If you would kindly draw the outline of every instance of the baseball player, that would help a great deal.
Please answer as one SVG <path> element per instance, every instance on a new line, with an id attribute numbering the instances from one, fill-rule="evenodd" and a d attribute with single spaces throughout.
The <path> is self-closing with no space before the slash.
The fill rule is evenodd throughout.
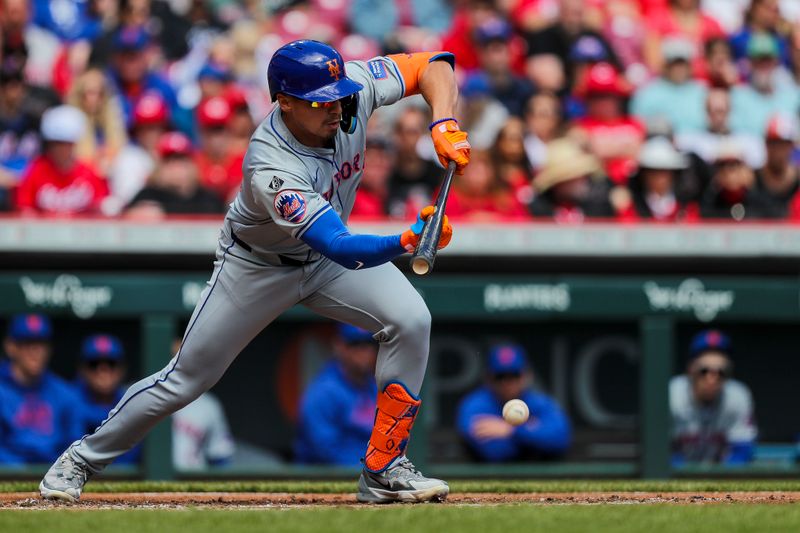
<path id="1" fill-rule="evenodd" d="M 345 63 L 336 49 L 318 42 L 300 39 L 278 49 L 267 67 L 271 99 L 279 103 L 254 132 L 243 165 L 244 177 L 241 190 L 230 207 L 220 235 L 214 271 L 187 326 L 180 349 L 164 369 L 132 386 L 97 430 L 72 444 L 49 470 L 40 484 L 42 497 L 75 501 L 87 479 L 141 440 L 157 422 L 192 401 L 215 384 L 239 352 L 270 322 L 297 303 L 322 315 L 366 329 L 380 344 L 376 368 L 378 392 L 374 426 L 367 446 L 357 499 L 367 502 L 443 500 L 450 490 L 444 481 L 424 477 L 404 455 L 410 433 L 421 403 L 419 395 L 428 356 L 431 318 L 422 298 L 390 260 L 416 247 L 423 221 L 435 210 L 426 206 L 416 224 L 399 236 L 353 235 L 345 228 L 363 169 L 367 121 L 376 108 L 420 92 L 432 109 L 431 134 L 440 162 L 455 161 L 459 173 L 469 163 L 470 145 L 453 117 L 457 96 L 452 54 L 445 52 L 402 54 Z M 449 244 L 452 228 L 445 219 L 438 247 Z"/>

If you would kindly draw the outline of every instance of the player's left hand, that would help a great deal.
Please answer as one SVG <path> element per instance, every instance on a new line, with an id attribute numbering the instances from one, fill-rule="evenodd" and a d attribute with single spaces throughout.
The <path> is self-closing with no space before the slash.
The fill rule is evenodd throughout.
<path id="1" fill-rule="evenodd" d="M 451 119 L 434 125 L 431 131 L 432 140 L 438 157 L 443 167 L 447 167 L 449 161 L 455 161 L 457 166 L 456 173 L 460 175 L 463 174 L 463 170 L 469 162 L 470 156 L 471 146 L 467 139 L 467 133 L 460 130 L 457 122 Z"/>
<path id="2" fill-rule="evenodd" d="M 489 415 L 477 416 L 471 427 L 471 432 L 474 437 L 480 440 L 503 439 L 511 436 L 515 429 L 512 425 L 505 421 L 502 417 Z"/>
<path id="3" fill-rule="evenodd" d="M 401 245 L 409 252 L 414 252 L 419 241 L 420 236 L 424 227 L 424 223 L 435 211 L 435 206 L 428 206 L 422 209 L 415 223 L 401 235 Z M 447 215 L 444 215 L 442 222 L 442 229 L 437 248 L 442 249 L 448 245 L 452 237 L 453 229 L 449 222 Z"/>

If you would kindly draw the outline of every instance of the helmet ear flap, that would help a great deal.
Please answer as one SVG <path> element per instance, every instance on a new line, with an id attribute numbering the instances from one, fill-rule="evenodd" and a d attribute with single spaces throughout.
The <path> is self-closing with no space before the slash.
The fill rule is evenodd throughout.
<path id="1" fill-rule="evenodd" d="M 358 124 L 357 112 L 358 108 L 358 92 L 346 97 L 341 100 L 342 110 L 342 118 L 340 122 L 340 126 L 345 133 L 351 134 L 355 132 Z"/>

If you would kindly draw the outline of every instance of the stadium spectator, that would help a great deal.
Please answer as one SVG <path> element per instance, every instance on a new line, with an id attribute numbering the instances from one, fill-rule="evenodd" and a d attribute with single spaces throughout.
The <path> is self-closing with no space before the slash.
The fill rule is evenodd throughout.
<path id="1" fill-rule="evenodd" d="M 18 187 L 15 204 L 20 212 L 28 214 L 36 213 L 60 215 L 73 215 L 99 212 L 102 201 L 108 195 L 107 184 L 95 171 L 92 167 L 78 160 L 75 154 L 75 145 L 83 136 L 86 125 L 84 114 L 77 108 L 65 105 L 49 109 L 44 113 L 41 123 L 41 134 L 44 142 L 43 153 L 34 160 Z"/>
<path id="2" fill-rule="evenodd" d="M 613 57 L 602 41 L 594 35 L 589 34 L 581 37 L 576 40 L 569 54 L 569 83 L 557 88 L 553 91 L 564 98 L 567 118 L 574 118 L 586 115 L 585 104 L 577 95 L 585 85 L 588 72 L 593 65 L 600 63 L 611 63 Z M 540 90 L 544 89 L 539 85 Z"/>
<path id="3" fill-rule="evenodd" d="M 226 65 L 218 64 L 211 62 L 207 62 L 200 70 L 197 77 L 201 101 L 214 97 L 222 96 L 226 88 L 233 80 L 233 74 Z"/>
<path id="4" fill-rule="evenodd" d="M 746 218 L 758 218 L 764 215 L 764 203 L 760 194 L 754 188 L 754 172 L 745 163 L 742 149 L 734 138 L 720 143 L 714 166 L 712 181 L 703 195 L 700 206 L 700 213 L 703 218 L 724 219 L 740 221 Z"/>
<path id="5" fill-rule="evenodd" d="M 720 88 L 713 88 L 708 91 L 705 102 L 706 128 L 701 131 L 686 131 L 675 136 L 675 143 L 681 151 L 694 153 L 707 163 L 712 165 L 715 160 L 721 144 L 733 139 L 743 150 L 743 156 L 748 166 L 752 168 L 759 168 L 763 165 L 765 156 L 763 144 L 759 137 L 744 133 L 734 134 L 729 127 L 731 108 L 730 92 Z"/>
<path id="6" fill-rule="evenodd" d="M 146 186 L 138 192 L 128 206 L 125 215 L 130 218 L 147 219 L 158 219 L 167 214 L 216 214 L 224 212 L 224 205 L 217 195 L 200 184 L 198 170 L 193 158 L 193 149 L 189 140 L 185 135 L 177 132 L 170 132 L 163 135 L 158 143 L 159 165 Z"/>
<path id="7" fill-rule="evenodd" d="M 699 214 L 696 204 L 688 204 L 679 197 L 676 188 L 681 172 L 688 167 L 688 158 L 679 152 L 666 137 L 658 136 L 647 140 L 642 147 L 638 159 L 639 171 L 628 181 L 632 199 L 631 206 L 633 211 L 628 213 L 628 217 L 634 219 L 640 218 L 666 222 L 682 220 L 696 220 Z"/>
<path id="8" fill-rule="evenodd" d="M 546 395 L 531 388 L 534 378 L 527 362 L 527 354 L 521 346 L 514 344 L 496 344 L 489 349 L 486 383 L 462 399 L 458 408 L 457 421 L 458 431 L 476 458 L 482 461 L 495 462 L 517 460 L 540 460 L 560 457 L 568 450 L 571 442 L 571 429 L 569 419 L 557 403 Z M 502 418 L 502 410 L 505 402 L 517 398 L 523 400 L 529 408 L 530 418 L 525 424 L 514 427 Z"/>
<path id="9" fill-rule="evenodd" d="M 454 219 L 460 218 L 476 221 L 486 221 L 510 219 L 523 220 L 530 218 L 525 206 L 520 200 L 510 184 L 503 181 L 502 177 L 497 173 L 497 169 L 492 163 L 492 158 L 489 152 L 472 150 L 470 160 L 470 165 L 464 170 L 464 174 L 454 181 L 448 198 L 447 209 L 448 216 Z"/>
<path id="10" fill-rule="evenodd" d="M 230 139 L 231 149 L 233 153 L 245 154 L 251 137 L 256 128 L 245 93 L 235 85 L 231 84 L 226 89 L 223 96 L 226 98 L 231 109 L 231 116 L 228 122 L 228 134 Z"/>
<path id="11" fill-rule="evenodd" d="M 766 150 L 766 162 L 763 168 L 756 172 L 755 190 L 764 199 L 764 207 L 763 216 L 769 218 L 787 218 L 791 204 L 798 195 L 800 188 L 800 181 L 797 167 L 793 161 L 793 151 L 798 140 L 798 126 L 796 117 L 776 115 L 772 118 L 768 124 L 765 140 Z"/>
<path id="12" fill-rule="evenodd" d="M 731 129 L 737 133 L 746 133 L 761 137 L 765 133 L 768 120 L 775 114 L 795 115 L 800 107 L 800 90 L 793 80 L 780 69 L 778 42 L 771 34 L 754 34 L 749 40 L 747 52 L 749 61 L 748 83 L 736 86 L 731 91 L 732 106 Z"/>
<path id="13" fill-rule="evenodd" d="M 494 0 L 469 0 L 457 8 L 452 19 L 450 29 L 442 38 L 441 48 L 454 53 L 457 58 L 458 67 L 467 71 L 472 71 L 479 68 L 476 38 L 476 33 L 479 26 L 488 21 L 497 19 L 499 15 Z M 524 47 L 512 46 L 517 43 L 512 43 L 511 51 L 514 56 L 511 64 L 516 64 L 518 58 L 521 62 Z"/>
<path id="14" fill-rule="evenodd" d="M 0 39 L 0 60 L 4 63 L 9 60 L 25 67 L 25 79 L 33 85 L 40 87 L 51 86 L 53 73 L 53 63 L 61 45 L 59 39 L 50 32 L 31 23 L 31 2 L 27 0 L 1 0 L 0 5 Z"/>
<path id="15" fill-rule="evenodd" d="M 525 212 L 533 199 L 532 179 L 533 175 L 532 168 L 527 156 L 525 148 L 525 123 L 519 118 L 511 117 L 505 124 L 498 134 L 495 144 L 490 151 L 494 173 L 511 191 L 519 204 L 525 207 Z"/>
<path id="16" fill-rule="evenodd" d="M 616 215 L 609 198 L 611 188 L 607 178 L 602 175 L 602 169 L 597 159 L 584 151 L 571 139 L 560 139 L 548 144 L 547 158 L 544 166 L 536 176 L 533 183 L 536 194 L 530 210 L 535 217 L 547 217 L 563 223 L 583 222 L 586 217 L 612 217 Z"/>
<path id="17" fill-rule="evenodd" d="M 169 128 L 168 110 L 159 93 L 149 93 L 142 96 L 136 104 L 133 114 L 133 120 L 129 142 L 125 145 L 111 167 L 108 179 L 110 195 L 102 205 L 103 212 L 108 215 L 117 215 L 145 185 L 148 179 L 154 171 L 159 157 L 157 146 L 160 138 Z"/>
<path id="18" fill-rule="evenodd" d="M 350 214 L 350 220 L 355 218 L 380 219 L 387 215 L 386 208 L 389 186 L 389 179 L 394 162 L 394 155 L 391 147 L 387 141 L 379 137 L 367 138 L 364 159 L 363 173 L 360 184 L 356 194 L 356 201 Z"/>
<path id="19" fill-rule="evenodd" d="M 751 38 L 759 34 L 770 34 L 775 40 L 778 51 L 778 56 L 783 64 L 790 65 L 789 44 L 784 36 L 778 30 L 780 19 L 779 0 L 752 0 L 745 16 L 745 25 L 729 37 L 735 60 L 744 63 L 749 56 L 748 52 Z"/>
<path id="20" fill-rule="evenodd" d="M 46 463 L 55 460 L 63 448 L 83 434 L 77 408 L 80 401 L 72 386 L 50 372 L 48 366 L 51 353 L 52 327 L 47 316 L 36 314 L 14 315 L 10 320 L 4 346 L 8 359 L 0 364 L 0 463 L 7 465 L 21 465 L 27 463 Z"/>
<path id="21" fill-rule="evenodd" d="M 375 415 L 377 387 L 374 376 L 378 345 L 369 331 L 342 323 L 338 328 L 334 348 L 334 357 L 308 385 L 301 401 L 297 436 L 294 448 L 296 461 L 303 463 L 312 463 L 348 466 L 358 466 L 364 454 L 366 444 L 369 440 Z"/>
<path id="22" fill-rule="evenodd" d="M 636 85 L 648 76 L 648 70 L 644 64 L 643 47 L 646 34 L 646 27 L 644 21 L 643 7 L 639 0 L 595 0 L 590 3 L 588 17 L 602 21 L 597 25 L 613 51 L 619 58 L 619 66 L 629 80 Z"/>
<path id="23" fill-rule="evenodd" d="M 115 336 L 103 334 L 87 336 L 82 342 L 77 379 L 75 383 L 76 390 L 81 400 L 78 410 L 82 434 L 90 434 L 108 417 L 109 413 L 121 399 L 126 389 L 122 383 L 126 371 L 124 350 L 121 341 Z M 141 448 L 138 446 L 115 460 L 115 464 L 132 464 L 138 462 Z"/>
<path id="24" fill-rule="evenodd" d="M 394 127 L 393 143 L 396 153 L 394 169 L 389 179 L 388 213 L 392 218 L 405 218 L 408 213 L 417 213 L 419 209 L 430 203 L 434 189 L 438 186 L 441 176 L 441 169 L 434 163 L 421 157 L 417 147 L 422 137 L 428 133 L 427 128 L 429 121 L 427 113 L 418 107 L 408 106 L 400 114 L 396 120 Z"/>
<path id="25" fill-rule="evenodd" d="M 240 147 L 235 151 L 228 129 L 233 113 L 229 100 L 222 96 L 215 96 L 202 101 L 198 107 L 196 116 L 200 132 L 200 149 L 195 152 L 195 162 L 199 170 L 201 185 L 217 194 L 222 201 L 229 201 L 238 192 L 243 176 L 242 166 L 246 148 Z"/>
<path id="26" fill-rule="evenodd" d="M 623 184 L 635 167 L 636 156 L 645 136 L 645 128 L 638 120 L 625 114 L 624 102 L 631 92 L 627 83 L 609 63 L 597 63 L 588 70 L 585 83 L 580 92 L 585 97 L 587 113 L 585 117 L 576 120 L 572 129 L 572 133 L 585 140 L 590 152 L 603 162 L 607 174 L 615 183 Z"/>
<path id="27" fill-rule="evenodd" d="M 512 54 L 509 42 L 513 34 L 511 25 L 503 19 L 495 18 L 485 22 L 476 29 L 475 35 L 481 72 L 471 74 L 471 76 L 486 76 L 492 96 L 504 105 L 511 114 L 522 117 L 525 104 L 534 91 L 534 87 L 529 80 L 518 75 L 513 71 Z"/>
<path id="28" fill-rule="evenodd" d="M 236 447 L 222 403 L 212 392 L 207 391 L 192 402 L 172 415 L 172 450 L 173 466 L 180 471 L 192 471 L 205 470 L 211 467 L 222 467 L 230 464 L 234 459 Z M 181 339 L 175 339 L 172 352 L 178 354 L 180 347 Z"/>
<path id="29" fill-rule="evenodd" d="M 753 417 L 753 402 L 751 393 L 746 385 L 732 378 L 731 341 L 727 335 L 717 330 L 707 330 L 697 334 L 690 343 L 686 373 L 672 378 L 669 385 L 669 399 L 672 418 L 672 464 L 676 466 L 694 462 L 727 464 L 731 465 L 747 463 L 752 460 L 757 433 Z"/>
<path id="30" fill-rule="evenodd" d="M 631 101 L 631 113 L 644 122 L 656 117 L 662 117 L 668 120 L 677 135 L 685 131 L 699 131 L 705 128 L 703 108 L 706 97 L 706 87 L 692 78 L 691 63 L 695 50 L 694 44 L 685 39 L 666 38 L 662 40 L 662 52 L 664 64 L 662 75 L 636 91 Z"/>
<path id="31" fill-rule="evenodd" d="M 67 98 L 67 103 L 83 111 L 87 120 L 87 125 L 81 138 L 76 145 L 76 157 L 93 165 L 101 175 L 107 176 L 115 159 L 127 142 L 127 134 L 121 104 L 105 74 L 100 69 L 89 69 L 76 79 Z"/>
<path id="32" fill-rule="evenodd" d="M 559 0 L 557 19 L 542 29 L 527 34 L 528 54 L 527 73 L 531 75 L 532 63 L 539 56 L 553 56 L 558 59 L 566 76 L 565 85 L 569 88 L 574 87 L 575 77 L 574 61 L 578 59 L 580 55 L 586 61 L 585 53 L 591 49 L 591 55 L 599 59 L 600 55 L 605 55 L 603 61 L 608 62 L 618 67 L 619 63 L 614 51 L 603 35 L 587 24 L 585 18 L 586 0 Z"/>
<path id="33" fill-rule="evenodd" d="M 130 127 L 133 120 L 133 111 L 139 99 L 151 92 L 157 92 L 166 103 L 173 125 L 185 133 L 192 134 L 192 116 L 179 105 L 175 91 L 163 77 L 149 68 L 151 40 L 150 35 L 143 27 L 133 26 L 119 28 L 114 34 L 111 46 L 112 52 L 110 73 L 120 96 L 126 123 Z"/>
<path id="34" fill-rule="evenodd" d="M 725 37 L 725 33 L 719 23 L 700 9 L 700 0 L 669 0 L 664 8 L 651 10 L 646 16 L 648 30 L 644 45 L 644 52 L 645 62 L 653 72 L 660 73 L 663 67 L 662 40 L 668 37 L 683 37 L 693 44 L 695 51 L 692 69 L 696 74 L 702 72 L 703 48 L 704 43 L 715 37 Z"/>
<path id="35" fill-rule="evenodd" d="M 524 143 L 527 158 L 534 170 L 538 170 L 544 165 L 547 154 L 547 144 L 556 139 L 561 132 L 562 122 L 562 112 L 559 100 L 553 93 L 538 93 L 530 98 L 526 107 L 525 119 L 526 133 Z"/>
<path id="36" fill-rule="evenodd" d="M 702 77 L 709 87 L 718 88 L 729 89 L 739 83 L 740 79 L 740 74 L 733 60 L 733 53 L 730 44 L 725 38 L 717 37 L 708 41 L 705 46 L 705 61 L 706 71 Z"/>
<path id="37" fill-rule="evenodd" d="M 500 129 L 506 121 L 509 115 L 508 111 L 505 106 L 496 100 L 492 95 L 488 80 L 485 76 L 470 76 L 460 88 L 458 102 L 457 117 L 461 128 L 465 131 L 469 131 L 471 145 L 473 149 L 480 150 L 490 149 Z"/>
<path id="38" fill-rule="evenodd" d="M 410 1 L 388 0 L 351 0 L 349 10 L 349 22 L 354 33 L 368 37 L 379 42 L 402 40 L 407 40 L 402 38 L 402 33 L 412 28 L 420 30 L 414 34 L 418 39 L 427 35 L 435 35 L 440 34 L 449 29 L 452 18 L 452 10 L 451 3 L 444 0 Z"/>

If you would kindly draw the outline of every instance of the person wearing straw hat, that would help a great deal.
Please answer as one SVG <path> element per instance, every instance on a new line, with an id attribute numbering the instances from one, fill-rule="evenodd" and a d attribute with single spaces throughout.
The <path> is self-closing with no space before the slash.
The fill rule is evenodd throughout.
<path id="1" fill-rule="evenodd" d="M 688 167 L 688 158 L 674 147 L 667 137 L 657 136 L 646 141 L 638 157 L 639 170 L 631 179 L 629 184 L 632 198 L 631 206 L 633 217 L 661 221 L 673 221 L 697 218 L 697 205 L 688 204 L 680 198 L 676 191 L 676 185 L 679 173 Z"/>
<path id="2" fill-rule="evenodd" d="M 581 222 L 587 217 L 611 217 L 615 214 L 609 199 L 609 182 L 603 174 L 599 161 L 593 156 L 584 152 L 574 141 L 565 138 L 554 141 L 548 145 L 548 153 L 546 161 L 542 169 L 532 182 L 537 194 L 531 206 L 531 213 L 537 217 L 551 217 L 560 222 Z"/>

